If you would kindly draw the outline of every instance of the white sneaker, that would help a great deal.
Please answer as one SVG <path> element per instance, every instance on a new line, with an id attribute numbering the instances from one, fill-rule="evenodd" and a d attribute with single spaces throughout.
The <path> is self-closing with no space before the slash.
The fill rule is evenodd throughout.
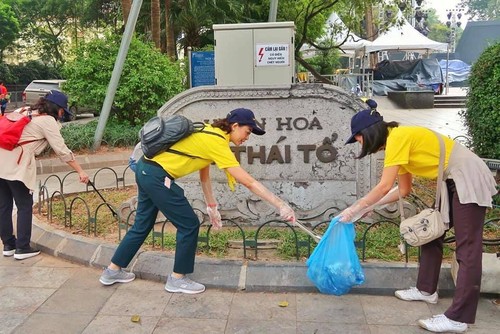
<path id="1" fill-rule="evenodd" d="M 436 292 L 431 295 L 427 296 L 423 294 L 415 287 L 410 287 L 409 289 L 403 290 L 399 290 L 395 291 L 395 296 L 400 299 L 407 301 L 424 301 L 431 304 L 436 304 L 438 300 L 438 296 L 437 292 Z"/>
<path id="2" fill-rule="evenodd" d="M 440 314 L 428 319 L 422 319 L 418 320 L 418 324 L 423 328 L 429 331 L 439 333 L 445 332 L 458 333 L 463 333 L 467 331 L 468 325 L 464 323 L 452 320 L 448 318 L 443 314 Z"/>

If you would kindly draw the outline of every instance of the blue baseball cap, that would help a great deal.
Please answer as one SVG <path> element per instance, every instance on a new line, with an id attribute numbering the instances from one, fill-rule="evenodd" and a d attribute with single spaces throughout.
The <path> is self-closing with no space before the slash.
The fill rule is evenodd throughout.
<path id="1" fill-rule="evenodd" d="M 65 113 L 68 113 L 68 96 L 63 93 L 59 91 L 55 90 L 51 90 L 46 94 L 45 99 L 51 102 L 52 102 L 64 110 Z"/>
<path id="2" fill-rule="evenodd" d="M 374 109 L 366 109 L 357 113 L 352 117 L 351 122 L 351 135 L 345 143 L 346 144 L 350 144 L 356 142 L 355 135 L 374 124 L 383 121 L 383 117 Z"/>
<path id="3" fill-rule="evenodd" d="M 241 125 L 247 125 L 251 127 L 254 134 L 259 135 L 264 135 L 265 131 L 260 128 L 256 123 L 256 120 L 254 114 L 250 109 L 242 108 L 238 108 L 229 112 L 226 118 L 229 123 L 237 123 Z"/>

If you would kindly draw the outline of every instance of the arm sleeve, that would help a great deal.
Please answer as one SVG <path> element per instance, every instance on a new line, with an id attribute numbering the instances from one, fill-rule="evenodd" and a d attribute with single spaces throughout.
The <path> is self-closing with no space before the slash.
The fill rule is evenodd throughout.
<path id="1" fill-rule="evenodd" d="M 400 133 L 394 133 L 395 131 L 394 129 L 393 132 L 387 139 L 385 153 L 384 163 L 384 167 L 400 166 L 405 165 L 409 163 L 410 149 L 410 142 L 409 137 L 404 135 Z M 399 174 L 407 173 L 405 172 Z M 404 168 L 401 169 L 404 170 Z"/>
<path id="2" fill-rule="evenodd" d="M 50 116 L 43 116 L 44 120 L 40 125 L 42 129 L 43 135 L 49 144 L 61 161 L 66 162 L 75 160 L 75 157 L 73 153 L 67 146 L 60 132 L 60 126 L 54 118 Z"/>

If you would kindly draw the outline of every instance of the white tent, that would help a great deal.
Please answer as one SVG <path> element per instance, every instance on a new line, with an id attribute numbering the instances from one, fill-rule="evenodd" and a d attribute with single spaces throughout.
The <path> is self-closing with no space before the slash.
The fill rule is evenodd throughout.
<path id="1" fill-rule="evenodd" d="M 370 44 L 359 47 L 358 49 L 363 49 L 365 53 L 369 53 L 386 50 L 400 50 L 412 52 L 425 52 L 431 50 L 447 51 L 448 47 L 448 43 L 442 43 L 431 40 L 419 32 L 402 16 L 401 12 L 399 12 L 398 17 L 404 20 L 404 24 L 401 26 L 392 26 L 389 30 L 382 34 L 372 42 Z"/>
<path id="2" fill-rule="evenodd" d="M 337 44 L 343 43 L 340 47 L 341 50 L 348 51 L 354 51 L 366 46 L 371 45 L 372 42 L 359 37 L 355 34 L 349 31 L 349 30 L 334 11 L 330 16 L 327 21 L 327 32 L 329 37 Z"/>

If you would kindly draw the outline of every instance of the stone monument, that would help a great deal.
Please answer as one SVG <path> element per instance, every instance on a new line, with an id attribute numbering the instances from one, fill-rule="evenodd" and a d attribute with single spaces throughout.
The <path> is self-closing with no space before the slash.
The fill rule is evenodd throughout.
<path id="1" fill-rule="evenodd" d="M 253 176 L 294 208 L 299 218 L 312 223 L 328 220 L 376 184 L 377 169 L 381 169 L 381 162 L 375 158 L 356 159 L 360 145 L 343 145 L 350 134 L 350 119 L 356 112 L 368 108 L 361 100 L 334 86 L 322 84 L 292 84 L 286 85 L 225 87 L 221 86 L 205 86 L 193 88 L 178 95 L 161 107 L 157 113 L 166 116 L 180 113 L 193 120 L 210 122 L 218 118 L 224 118 L 230 110 L 241 107 L 253 110 L 259 124 L 267 133 L 262 136 L 252 135 L 244 145 L 231 148 L 242 166 Z M 225 174 L 213 165 L 211 171 L 214 192 L 224 218 L 234 219 L 235 221 L 259 225 L 267 221 L 278 218 L 274 208 L 261 200 L 241 185 L 237 185 L 235 192 L 230 191 Z M 205 205 L 197 172 L 176 181 L 185 189 L 187 197 L 192 201 L 193 207 L 205 212 Z"/>

